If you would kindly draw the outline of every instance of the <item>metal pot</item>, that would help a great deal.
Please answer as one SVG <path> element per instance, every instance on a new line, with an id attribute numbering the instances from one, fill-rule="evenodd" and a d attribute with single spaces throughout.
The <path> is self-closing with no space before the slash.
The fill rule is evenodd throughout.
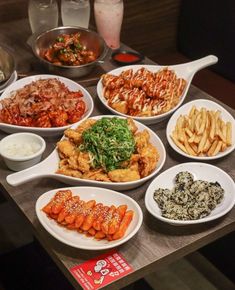
<path id="1" fill-rule="evenodd" d="M 90 73 L 94 68 L 96 66 L 102 63 L 108 49 L 102 37 L 95 32 L 91 30 L 73 26 L 67 26 L 63 27 L 57 27 L 42 33 L 32 42 L 32 48 L 35 55 L 41 62 L 51 73 L 71 78 L 78 78 L 86 75 Z M 55 41 L 58 36 L 62 34 L 70 34 L 80 32 L 80 38 L 81 44 L 98 55 L 98 58 L 94 61 L 83 65 L 75 66 L 62 65 L 58 65 L 51 63 L 43 58 L 45 52 Z"/>
<path id="2" fill-rule="evenodd" d="M 13 55 L 9 52 L 7 48 L 0 46 L 0 87 L 5 86 L 6 82 L 8 81 L 15 69 L 15 63 Z"/>

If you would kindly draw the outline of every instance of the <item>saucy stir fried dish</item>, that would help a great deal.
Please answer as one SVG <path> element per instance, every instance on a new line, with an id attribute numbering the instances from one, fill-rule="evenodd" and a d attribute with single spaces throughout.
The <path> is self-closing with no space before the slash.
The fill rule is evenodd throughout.
<path id="1" fill-rule="evenodd" d="M 86 108 L 84 101 L 82 99 L 83 95 L 81 91 L 71 91 L 61 82 L 57 79 L 54 78 L 50 79 L 41 79 L 33 82 L 16 91 L 12 92 L 11 96 L 0 101 L 0 122 L 15 125 L 33 127 L 43 127 L 45 128 L 65 126 L 76 122 L 80 120 L 84 113 Z"/>
<path id="2" fill-rule="evenodd" d="M 193 175 L 189 172 L 183 171 L 178 173 L 175 177 L 175 186 L 171 189 L 158 188 L 154 194 L 154 199 L 157 203 L 162 212 L 162 216 L 170 219 L 179 220 L 194 220 L 202 218 L 208 216 L 211 212 L 222 200 L 224 196 L 224 190 L 218 182 L 210 182 L 202 180 L 194 180 Z"/>
<path id="3" fill-rule="evenodd" d="M 136 125 L 132 119 L 122 119 L 114 117 L 112 118 L 104 117 L 99 120 L 91 119 L 84 120 L 76 129 L 67 129 L 64 134 L 66 138 L 63 139 L 57 143 L 57 147 L 60 158 L 59 166 L 57 173 L 79 178 L 110 182 L 125 182 L 137 180 L 149 175 L 156 167 L 159 157 L 157 150 L 150 142 L 150 136 L 147 130 L 138 132 Z"/>
<path id="4" fill-rule="evenodd" d="M 60 225 L 65 227 L 70 230 L 75 230 L 86 235 L 91 236 L 98 240 L 102 239 L 106 239 L 110 241 L 119 239 L 123 237 L 134 216 L 134 212 L 127 209 L 127 205 L 121 205 L 117 207 L 113 205 L 107 206 L 101 203 L 98 203 L 94 200 L 84 201 L 77 195 L 73 196 L 71 190 L 59 190 L 49 203 L 42 208 L 42 211 L 46 213 L 48 217 L 53 219 Z"/>
<path id="5" fill-rule="evenodd" d="M 162 114 L 170 110 L 177 105 L 184 90 L 187 82 L 183 79 L 177 77 L 174 71 L 167 68 L 161 70 L 154 73 L 143 67 L 139 69 L 135 72 L 131 69 L 123 71 L 119 76 L 109 74 L 105 74 L 102 76 L 103 92 L 104 96 L 107 100 L 109 106 L 121 113 L 126 114 L 131 116 L 148 117 Z"/>
<path id="6" fill-rule="evenodd" d="M 75 33 L 73 34 L 62 34 L 56 38 L 55 42 L 50 48 L 46 50 L 43 56 L 46 60 L 54 64 L 59 65 L 76 66 L 81 65 L 92 62 L 97 59 L 98 56 L 92 51 L 87 49 L 81 44 L 80 39 L 80 33 Z"/>

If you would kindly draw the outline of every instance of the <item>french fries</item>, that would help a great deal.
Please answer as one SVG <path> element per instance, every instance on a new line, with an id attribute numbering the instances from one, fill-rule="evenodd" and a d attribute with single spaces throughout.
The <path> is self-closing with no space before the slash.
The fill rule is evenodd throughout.
<path id="1" fill-rule="evenodd" d="M 92 236 L 96 239 L 106 239 L 109 241 L 120 239 L 124 236 L 127 229 L 134 215 L 134 211 L 127 209 L 127 205 L 121 205 L 116 208 L 114 205 L 106 206 L 101 203 L 98 203 L 94 200 L 84 201 L 80 200 L 79 196 L 72 196 L 72 192 L 69 190 L 62 190 L 57 192 L 50 202 L 42 208 L 42 211 L 46 213 L 48 217 L 54 219 L 59 224 L 70 230 L 74 230 L 87 235 L 88 236 Z"/>
<path id="2" fill-rule="evenodd" d="M 226 122 L 220 117 L 221 112 L 219 110 L 215 111 L 204 108 L 203 107 L 199 109 L 193 106 L 187 115 L 182 115 L 177 119 L 175 127 L 172 133 L 171 132 L 171 137 L 176 146 L 186 153 L 192 156 L 214 156 L 221 152 L 225 151 L 228 147 L 232 145 L 232 126 L 231 122 Z"/>

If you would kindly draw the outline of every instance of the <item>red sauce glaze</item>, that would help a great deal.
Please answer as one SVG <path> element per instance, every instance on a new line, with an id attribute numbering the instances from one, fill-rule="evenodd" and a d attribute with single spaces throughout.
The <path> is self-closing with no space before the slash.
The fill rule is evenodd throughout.
<path id="1" fill-rule="evenodd" d="M 138 61 L 140 59 L 139 56 L 129 53 L 119 53 L 115 55 L 114 54 L 114 58 L 116 61 L 125 62 L 131 62 Z"/>

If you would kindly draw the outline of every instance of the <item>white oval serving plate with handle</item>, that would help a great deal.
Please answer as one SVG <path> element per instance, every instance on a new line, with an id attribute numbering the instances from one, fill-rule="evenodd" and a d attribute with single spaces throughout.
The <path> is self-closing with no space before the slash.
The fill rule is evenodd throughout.
<path id="1" fill-rule="evenodd" d="M 176 109 L 180 107 L 184 100 L 186 96 L 195 73 L 204 68 L 213 64 L 217 63 L 218 59 L 215 55 L 209 55 L 202 58 L 191 62 L 175 65 L 163 65 L 165 66 L 157 65 L 131 65 L 118 68 L 108 72 L 108 74 L 119 75 L 124 71 L 131 69 L 133 69 L 133 73 L 134 72 L 141 68 L 145 68 L 152 72 L 156 72 L 159 70 L 167 67 L 169 69 L 175 71 L 177 77 L 185 79 L 187 83 L 183 93 L 178 104 L 173 108 L 167 112 L 159 115 L 149 117 L 145 117 L 131 116 L 132 118 L 136 120 L 145 124 L 152 124 L 157 123 L 163 120 L 171 115 Z M 97 93 L 100 100 L 103 104 L 108 109 L 115 114 L 120 115 L 126 117 L 131 117 L 125 114 L 121 113 L 114 109 L 109 106 L 106 99 L 103 94 L 103 87 L 101 79 L 100 79 L 97 85 Z"/>
<path id="2" fill-rule="evenodd" d="M 56 148 L 46 159 L 34 166 L 19 172 L 8 175 L 6 179 L 8 183 L 13 186 L 17 186 L 26 182 L 39 178 L 46 177 L 50 177 L 58 180 L 70 185 L 84 185 L 104 187 L 116 190 L 126 190 L 138 187 L 139 186 L 157 174 L 165 163 L 166 155 L 165 147 L 159 137 L 150 129 L 144 125 L 136 121 L 134 121 L 139 131 L 148 130 L 150 137 L 150 142 L 156 147 L 160 157 L 154 170 L 151 174 L 145 177 L 135 181 L 127 182 L 107 182 L 99 181 L 77 178 L 55 173 L 58 169 L 59 160 L 60 159 Z M 90 117 L 93 119 L 100 119 L 103 117 L 109 117 L 111 118 L 115 117 L 120 118 L 124 117 L 109 115 L 102 115 L 100 116 Z M 80 124 L 75 124 L 70 128 L 76 128 Z"/>

